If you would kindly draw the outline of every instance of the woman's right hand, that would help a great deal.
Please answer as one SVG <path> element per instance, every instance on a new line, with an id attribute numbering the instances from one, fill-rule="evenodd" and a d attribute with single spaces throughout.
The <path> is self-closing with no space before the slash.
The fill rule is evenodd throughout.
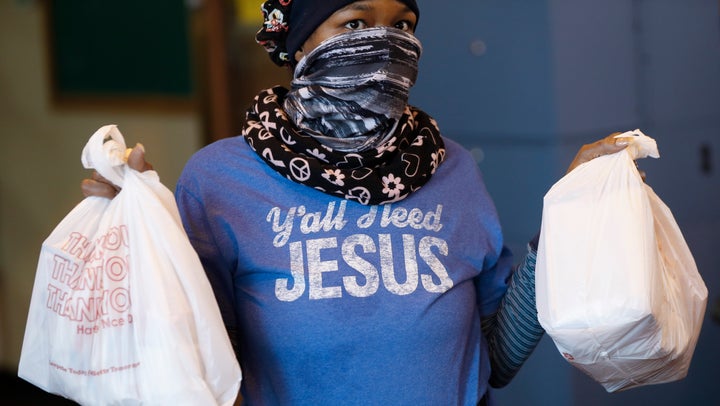
<path id="1" fill-rule="evenodd" d="M 93 171 L 92 178 L 82 180 L 81 187 L 82 192 L 85 197 L 94 196 L 104 197 L 113 199 L 121 189 L 114 185 L 95 171 Z M 153 169 L 152 165 L 145 161 L 145 152 L 142 144 L 137 144 L 132 149 L 127 159 L 127 163 L 129 167 L 137 171 L 142 172 Z"/>

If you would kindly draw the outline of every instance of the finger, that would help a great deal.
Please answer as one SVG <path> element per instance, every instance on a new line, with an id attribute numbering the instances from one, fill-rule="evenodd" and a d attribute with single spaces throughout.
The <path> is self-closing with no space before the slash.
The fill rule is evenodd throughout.
<path id="1" fill-rule="evenodd" d="M 81 184 L 81 191 L 85 197 L 93 196 L 104 197 L 112 199 L 117 195 L 118 189 L 107 183 L 100 181 L 92 179 L 84 179 Z"/>
<path id="2" fill-rule="evenodd" d="M 643 182 L 646 182 L 646 178 L 647 176 L 645 171 L 640 169 L 640 168 L 637 161 L 635 161 L 634 160 L 635 166 Z"/>
<path id="3" fill-rule="evenodd" d="M 142 144 L 138 143 L 131 151 L 129 155 L 127 161 L 129 167 L 137 171 L 142 172 L 153 169 L 152 165 L 145 161 L 145 150 Z"/>
<path id="4" fill-rule="evenodd" d="M 607 137 L 603 140 L 604 150 L 609 154 L 615 153 L 620 151 L 626 148 L 635 139 L 632 136 L 618 137 L 619 133 L 614 133 Z"/>
<path id="5" fill-rule="evenodd" d="M 99 182 L 105 183 L 113 187 L 115 187 L 116 186 L 112 184 L 112 182 L 107 179 L 100 174 L 96 171 L 93 171 L 91 178 L 93 180 Z"/>
<path id="6" fill-rule="evenodd" d="M 615 153 L 620 151 L 627 147 L 631 141 L 632 137 L 615 137 L 622 133 L 615 132 L 596 142 L 582 146 L 567 170 L 568 173 L 578 166 L 591 160 L 601 156 Z"/>
<path id="7" fill-rule="evenodd" d="M 590 160 L 600 156 L 612 154 L 620 151 L 624 149 L 629 145 L 633 138 L 631 137 L 617 137 L 620 133 L 616 132 L 595 143 L 588 145 L 586 150 L 584 151 Z"/>

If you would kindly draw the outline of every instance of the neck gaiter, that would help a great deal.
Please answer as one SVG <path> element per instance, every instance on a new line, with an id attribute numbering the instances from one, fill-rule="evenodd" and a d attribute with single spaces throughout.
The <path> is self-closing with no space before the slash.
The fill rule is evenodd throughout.
<path id="1" fill-rule="evenodd" d="M 295 69 L 292 87 L 285 100 L 284 107 L 290 119 L 303 131 L 307 132 L 323 144 L 335 150 L 347 152 L 363 151 L 377 146 L 391 136 L 407 105 L 410 89 L 417 79 L 418 62 L 422 49 L 420 42 L 410 33 L 392 27 L 377 27 L 352 31 L 334 36 L 323 42 L 300 61 Z"/>

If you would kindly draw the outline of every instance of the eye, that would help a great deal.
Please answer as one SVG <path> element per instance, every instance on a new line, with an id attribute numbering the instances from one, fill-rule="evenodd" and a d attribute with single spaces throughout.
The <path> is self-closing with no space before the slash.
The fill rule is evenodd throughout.
<path id="1" fill-rule="evenodd" d="M 414 26 L 412 22 L 407 20 L 403 20 L 398 22 L 393 26 L 396 28 L 405 31 L 410 32 L 414 32 Z"/>
<path id="2" fill-rule="evenodd" d="M 344 27 L 351 30 L 357 30 L 367 28 L 367 25 L 363 20 L 359 19 L 355 19 L 345 23 Z"/>

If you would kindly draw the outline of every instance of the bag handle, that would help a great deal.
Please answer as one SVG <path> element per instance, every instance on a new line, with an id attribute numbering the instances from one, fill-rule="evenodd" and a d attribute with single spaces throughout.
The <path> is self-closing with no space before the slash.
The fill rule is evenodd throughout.
<path id="1" fill-rule="evenodd" d="M 127 149 L 124 138 L 118 129 L 116 125 L 107 125 L 100 128 L 92 135 L 82 151 L 81 160 L 85 169 L 94 169 L 103 177 L 119 187 L 123 187 L 126 162 L 125 153 Z"/>
<path id="2" fill-rule="evenodd" d="M 625 132 L 614 137 L 615 138 L 628 137 L 632 137 L 632 141 L 626 150 L 633 160 L 649 157 L 655 158 L 659 158 L 659 153 L 656 142 L 653 138 L 646 136 L 641 130 L 637 129 L 635 130 Z"/>

